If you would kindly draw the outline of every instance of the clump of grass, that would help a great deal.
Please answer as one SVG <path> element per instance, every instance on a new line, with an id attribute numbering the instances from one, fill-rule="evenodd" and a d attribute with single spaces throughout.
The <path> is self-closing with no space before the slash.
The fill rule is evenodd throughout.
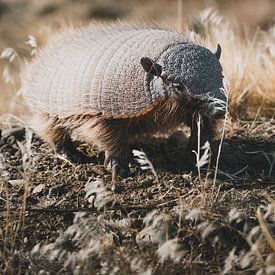
<path id="1" fill-rule="evenodd" d="M 180 244 L 179 245 L 179 240 L 175 239 L 171 239 L 162 244 L 158 249 L 157 252 L 160 258 L 160 262 L 161 260 L 162 264 L 165 260 L 170 259 L 175 262 L 177 263 L 178 262 L 184 257 L 185 253 L 185 251 L 183 251 Z"/>
<path id="2" fill-rule="evenodd" d="M 232 249 L 225 260 L 224 269 L 223 273 L 233 272 L 237 270 L 243 270 L 248 269 L 253 271 L 258 274 L 273 274 L 275 269 L 275 245 L 273 224 L 274 210 L 274 201 L 271 199 L 269 199 L 271 203 L 265 206 L 263 205 L 259 206 L 256 211 L 256 215 L 258 224 L 251 228 L 245 233 L 243 235 L 249 245 L 249 249 L 243 249 L 240 251 L 236 251 L 236 247 Z M 239 216 L 237 214 L 235 211 L 235 218 Z"/>
<path id="3" fill-rule="evenodd" d="M 89 180 L 86 184 L 85 188 L 86 192 L 86 198 L 89 203 L 97 207 L 98 213 L 89 216 L 89 213 L 81 212 L 76 212 L 72 224 L 52 242 L 48 243 L 39 243 L 34 246 L 29 256 L 29 261 L 34 263 L 34 272 L 59 272 L 63 271 L 68 272 L 72 272 L 75 274 L 92 274 L 96 273 L 105 274 L 142 274 L 151 274 L 150 268 L 142 258 L 136 256 L 129 250 L 121 244 L 121 239 L 128 234 L 131 226 L 131 220 L 122 216 L 114 211 L 100 211 L 110 202 L 114 200 L 111 192 L 106 190 L 101 179 L 99 178 L 95 180 Z M 43 259 L 43 263 L 38 262 L 39 259 Z"/>
<path id="4" fill-rule="evenodd" d="M 152 163 L 146 154 L 142 151 L 141 151 L 134 149 L 132 152 L 136 161 L 140 164 L 140 168 L 143 170 L 147 170 L 151 171 L 154 176 L 156 183 L 159 183 L 159 179 L 156 171 Z"/>
<path id="5" fill-rule="evenodd" d="M 29 195 L 29 183 L 28 178 L 25 173 L 32 168 L 34 161 L 32 151 L 32 132 L 29 128 L 25 128 L 25 142 L 16 142 L 22 155 L 22 173 L 23 179 L 18 181 L 22 186 L 23 191 L 21 204 L 17 206 L 18 210 L 14 211 L 9 210 L 13 207 L 11 202 L 13 198 L 10 189 L 10 184 L 9 175 L 5 173 L 8 169 L 7 165 L 1 152 L 0 157 L 3 161 L 0 166 L 0 174 L 6 175 L 0 183 L 0 187 L 2 198 L 0 195 L 1 201 L 5 202 L 2 204 L 6 210 L 3 214 L 0 230 L 0 243 L 2 243 L 0 251 L 0 267 L 4 272 L 6 274 L 14 273 L 14 270 L 21 274 L 21 269 L 24 269 L 24 261 L 21 261 L 19 254 L 20 246 L 24 239 L 24 232 L 26 211 L 27 199 Z"/>
<path id="6" fill-rule="evenodd" d="M 2 52 L 0 56 L 0 59 L 8 61 L 7 62 L 7 63 L 4 67 L 2 74 L 2 77 L 5 83 L 10 84 L 15 84 L 15 80 L 14 76 L 15 76 L 19 73 L 15 71 L 14 71 L 17 66 L 18 68 L 18 62 L 19 64 L 21 63 L 21 59 L 15 49 L 8 47 L 10 48 L 5 48 Z"/>
<path id="7" fill-rule="evenodd" d="M 106 206 L 106 205 L 111 203 L 115 203 L 114 197 L 112 192 L 107 190 L 103 183 L 102 179 L 98 178 L 94 180 L 91 179 L 86 183 L 85 188 L 86 195 L 85 197 L 88 201 L 88 202 L 99 210 L 100 210 Z"/>

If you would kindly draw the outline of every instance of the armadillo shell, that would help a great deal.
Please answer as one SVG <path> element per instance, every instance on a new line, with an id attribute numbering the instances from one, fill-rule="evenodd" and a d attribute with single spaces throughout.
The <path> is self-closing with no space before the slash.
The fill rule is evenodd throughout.
<path id="1" fill-rule="evenodd" d="M 52 116 L 66 117 L 72 115 L 82 113 L 97 113 L 101 112 L 106 115 L 122 117 L 133 116 L 146 112 L 156 103 L 167 95 L 152 91 L 148 83 L 148 76 L 140 64 L 140 58 L 146 56 L 156 60 L 166 50 L 175 43 L 186 43 L 186 39 L 179 33 L 169 30 L 146 28 L 137 28 L 129 26 L 114 26 L 100 27 L 90 26 L 62 36 L 40 52 L 38 56 L 32 63 L 27 65 L 22 78 L 22 88 L 23 94 L 29 106 L 33 112 L 46 113 Z"/>

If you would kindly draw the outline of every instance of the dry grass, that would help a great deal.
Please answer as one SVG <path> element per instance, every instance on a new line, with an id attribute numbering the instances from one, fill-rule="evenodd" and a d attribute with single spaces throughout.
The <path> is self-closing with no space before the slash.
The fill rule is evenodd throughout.
<path id="1" fill-rule="evenodd" d="M 175 175 L 160 174 L 147 155 L 138 150 L 139 162 L 155 176 L 153 180 L 149 172 L 123 183 L 128 188 L 120 194 L 113 192 L 106 175 L 95 168 L 86 167 L 82 170 L 74 165 L 63 162 L 38 145 L 32 144 L 32 132 L 26 128 L 24 139 L 12 144 L 20 154 L 20 163 L 1 151 L 0 156 L 0 215 L 1 219 L 0 236 L 0 273 L 11 274 L 29 272 L 35 274 L 49 272 L 64 274 L 166 274 L 172 270 L 176 273 L 184 270 L 191 272 L 224 273 L 251 272 L 261 274 L 271 274 L 275 271 L 274 236 L 274 201 L 269 197 L 275 195 L 271 185 L 264 188 L 246 172 L 247 167 L 238 167 L 238 171 L 230 172 L 221 171 L 218 166 L 222 145 L 214 169 L 210 168 L 210 149 L 205 145 L 205 154 L 199 155 L 199 147 L 196 154 L 197 160 L 198 176 L 182 173 Z M 213 50 L 218 42 L 222 47 L 222 62 L 229 105 L 227 119 L 223 126 L 222 138 L 229 138 L 237 133 L 248 139 L 258 139 L 271 140 L 275 133 L 274 119 L 275 101 L 275 28 L 270 11 L 275 3 L 270 1 L 253 1 L 258 12 L 253 21 L 251 15 L 252 4 L 247 5 L 247 1 L 234 1 L 236 5 L 213 0 L 214 9 L 210 9 L 201 1 L 193 1 L 192 5 L 180 0 L 172 2 L 163 0 L 137 4 L 131 3 L 128 7 L 128 15 L 134 19 L 153 19 L 182 31 L 193 40 Z M 29 18 L 22 14 L 28 32 L 24 37 L 18 34 L 18 40 L 12 40 L 10 32 L 6 41 L 0 43 L 2 56 L 0 68 L 4 74 L 0 82 L 0 115 L 9 112 L 24 118 L 25 110 L 20 95 L 16 94 L 20 86 L 18 75 L 23 58 L 30 59 L 36 52 L 36 39 L 27 35 L 34 34 L 39 46 L 43 46 L 56 30 L 66 23 L 68 14 L 75 21 L 81 19 L 86 20 L 86 1 L 72 1 L 71 8 L 62 6 L 66 1 L 44 1 L 31 7 Z M 268 152 L 261 149 L 247 152 L 251 156 L 262 155 L 269 164 L 266 178 L 274 181 L 274 151 Z M 26 125 L 14 116 L 1 116 L 1 127 L 8 128 Z M 52 162 L 64 172 L 64 177 L 56 170 L 52 187 L 47 181 Z M 61 186 L 63 180 L 73 191 L 61 197 L 52 195 Z M 50 158 L 42 178 L 35 178 L 46 155 Z M 235 186 L 232 182 L 242 179 L 254 184 L 254 189 Z M 117 14 L 123 14 L 125 1 L 116 1 Z M 39 212 L 50 229 L 44 227 L 35 220 L 41 217 L 32 215 Z M 108 12 L 103 6 L 115 5 L 107 0 L 104 5 L 99 4 L 101 13 Z M 59 224 L 55 226 L 50 220 L 60 214 Z M 51 10 L 56 10 L 51 18 L 41 14 Z M 17 54 L 5 51 L 6 46 L 14 48 Z M 75 212 L 74 218 L 67 224 L 66 217 Z M 34 199 L 40 201 L 35 209 L 31 206 Z M 95 6 L 89 11 L 93 14 L 100 14 Z M 237 20 L 246 14 L 242 24 Z M 15 35 L 20 31 L 11 25 Z M 2 25 L 7 29 L 9 18 Z M 38 28 L 29 27 L 36 21 Z M 217 178 L 221 175 L 225 177 L 224 182 Z M 16 169 L 16 178 L 10 175 Z M 39 28 L 47 22 L 47 28 Z M 78 184 L 76 189 L 71 180 Z M 244 121 L 244 117 L 253 121 Z M 56 231 L 51 233 L 51 226 Z M 207 172 L 203 170 L 206 164 Z"/>

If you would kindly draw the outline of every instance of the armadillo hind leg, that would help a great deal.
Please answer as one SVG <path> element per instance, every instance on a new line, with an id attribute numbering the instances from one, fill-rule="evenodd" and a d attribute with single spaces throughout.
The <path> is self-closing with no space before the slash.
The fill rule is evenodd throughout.
<path id="1" fill-rule="evenodd" d="M 39 133 L 45 141 L 53 146 L 57 154 L 61 155 L 64 158 L 71 162 L 80 164 L 93 162 L 93 160 L 89 157 L 77 149 L 70 136 L 70 134 L 66 127 L 65 128 L 61 119 L 55 118 L 45 119 L 46 123 L 45 126 Z"/>
<path id="2" fill-rule="evenodd" d="M 65 142 L 55 144 L 55 147 L 56 153 L 60 155 L 64 158 L 71 162 L 79 164 L 92 163 L 94 162 L 94 159 L 86 155 L 77 149 L 75 145 L 70 138 L 69 138 L 64 141 Z"/>

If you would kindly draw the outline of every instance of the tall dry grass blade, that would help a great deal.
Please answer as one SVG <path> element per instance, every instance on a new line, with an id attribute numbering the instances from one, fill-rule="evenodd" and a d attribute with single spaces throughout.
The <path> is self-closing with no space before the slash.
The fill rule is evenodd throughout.
<path id="1" fill-rule="evenodd" d="M 142 151 L 141 151 L 134 149 L 133 148 L 132 152 L 134 156 L 134 159 L 140 164 L 140 168 L 143 170 L 150 170 L 153 174 L 156 182 L 159 183 L 159 179 L 156 171 L 152 163 L 149 159 L 147 155 Z"/>
<path id="2" fill-rule="evenodd" d="M 183 24 L 183 0 L 177 0 L 177 31 L 182 32 Z"/>
<path id="3" fill-rule="evenodd" d="M 260 225 L 262 231 L 269 245 L 272 249 L 274 252 L 275 250 L 275 241 L 272 236 L 264 220 L 260 210 L 260 207 L 259 207 L 256 212 L 256 215 Z"/>
<path id="4" fill-rule="evenodd" d="M 200 163 L 200 151 L 201 147 L 200 145 L 201 129 L 201 116 L 202 115 L 198 114 L 197 123 L 198 134 L 197 141 L 197 151 L 193 150 L 191 151 L 195 154 L 196 158 L 196 165 L 198 172 L 198 176 L 199 180 L 201 180 L 201 176 L 200 169 L 201 168 Z"/>
<path id="5" fill-rule="evenodd" d="M 228 121 L 228 115 L 229 117 L 228 110 L 228 101 L 229 95 L 227 91 L 229 90 L 225 89 L 224 90 L 226 97 L 225 114 L 224 120 L 223 123 L 222 132 L 220 142 L 218 147 L 218 151 L 216 160 L 214 176 L 213 182 L 213 186 L 212 195 L 216 185 L 217 176 L 218 172 L 218 169 L 220 158 L 222 146 L 225 135 L 226 125 Z"/>

